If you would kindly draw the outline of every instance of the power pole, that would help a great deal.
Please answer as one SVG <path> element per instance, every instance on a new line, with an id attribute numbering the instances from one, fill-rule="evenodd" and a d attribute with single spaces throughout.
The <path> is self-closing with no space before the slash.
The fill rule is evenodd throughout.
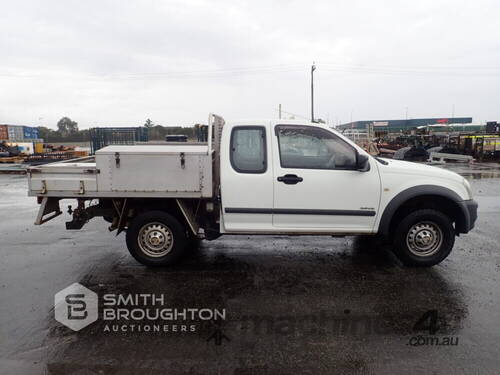
<path id="1" fill-rule="evenodd" d="M 311 122 L 315 122 L 314 115 L 314 72 L 316 68 L 315 65 L 314 61 L 313 64 L 311 67 Z"/>

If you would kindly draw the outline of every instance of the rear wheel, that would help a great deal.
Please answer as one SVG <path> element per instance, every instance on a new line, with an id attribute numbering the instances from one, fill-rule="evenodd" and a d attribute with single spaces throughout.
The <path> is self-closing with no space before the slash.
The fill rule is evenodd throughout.
<path id="1" fill-rule="evenodd" d="M 185 249 L 187 241 L 186 234 L 183 225 L 173 216 L 161 211 L 151 211 L 139 215 L 132 220 L 126 234 L 126 241 L 128 249 L 132 256 L 139 262 L 148 266 L 165 266 L 174 264 L 181 256 Z"/>
<path id="2" fill-rule="evenodd" d="M 455 237 L 455 233 L 452 222 L 446 215 L 439 211 L 431 209 L 423 209 L 408 214 L 399 224 L 396 229 L 394 240 L 394 252 L 405 265 L 412 266 L 416 266 L 429 267 L 439 263 L 447 257 L 453 248 Z"/>

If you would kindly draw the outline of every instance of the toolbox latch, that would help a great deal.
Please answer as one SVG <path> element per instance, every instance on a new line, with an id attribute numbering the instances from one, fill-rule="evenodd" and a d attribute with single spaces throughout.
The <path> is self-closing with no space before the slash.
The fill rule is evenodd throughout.
<path id="1" fill-rule="evenodd" d="M 184 169 L 185 169 L 185 154 L 186 153 L 182 152 L 180 154 L 180 160 L 181 168 Z"/>
<path id="2" fill-rule="evenodd" d="M 85 187 L 84 182 L 85 181 L 81 180 L 80 179 L 79 190 L 78 194 L 85 194 Z"/>
<path id="3" fill-rule="evenodd" d="M 115 152 L 115 162 L 116 168 L 119 168 L 120 166 L 120 154 L 119 152 Z"/>

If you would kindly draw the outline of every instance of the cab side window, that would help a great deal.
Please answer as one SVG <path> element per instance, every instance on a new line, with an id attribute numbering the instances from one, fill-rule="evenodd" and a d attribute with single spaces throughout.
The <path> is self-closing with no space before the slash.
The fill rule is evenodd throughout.
<path id="1" fill-rule="evenodd" d="M 265 173 L 267 169 L 266 138 L 265 128 L 258 126 L 237 126 L 232 129 L 230 145 L 230 158 L 231 164 L 234 170 L 240 173 Z"/>
<path id="2" fill-rule="evenodd" d="M 356 154 L 355 149 L 334 134 L 324 129 L 318 127 L 289 125 L 279 125 L 275 127 L 278 140 L 280 155 L 281 168 L 318 169 L 356 169 Z"/>

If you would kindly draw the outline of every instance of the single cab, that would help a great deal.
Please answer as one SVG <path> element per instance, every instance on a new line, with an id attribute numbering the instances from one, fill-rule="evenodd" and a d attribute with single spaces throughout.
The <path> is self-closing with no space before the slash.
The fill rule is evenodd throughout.
<path id="1" fill-rule="evenodd" d="M 118 234 L 125 230 L 127 247 L 136 260 L 148 266 L 163 266 L 173 264 L 199 239 L 211 240 L 225 234 L 240 234 L 327 235 L 334 236 L 357 235 L 376 236 L 385 239 L 402 262 L 409 266 L 432 266 L 446 258 L 452 249 L 456 236 L 473 228 L 477 215 L 477 204 L 473 199 L 469 182 L 456 173 L 426 165 L 373 157 L 343 135 L 321 124 L 286 120 L 239 121 L 226 123 L 220 116 L 210 114 L 209 119 L 208 142 L 171 144 L 109 146 L 97 151 L 95 156 L 28 168 L 29 195 L 37 197 L 41 205 L 36 224 L 41 224 L 61 214 L 59 202 L 63 199 L 75 199 L 78 205 L 67 210 L 73 218 L 65 224 L 68 229 L 79 229 L 94 216 L 102 216 Z"/>

